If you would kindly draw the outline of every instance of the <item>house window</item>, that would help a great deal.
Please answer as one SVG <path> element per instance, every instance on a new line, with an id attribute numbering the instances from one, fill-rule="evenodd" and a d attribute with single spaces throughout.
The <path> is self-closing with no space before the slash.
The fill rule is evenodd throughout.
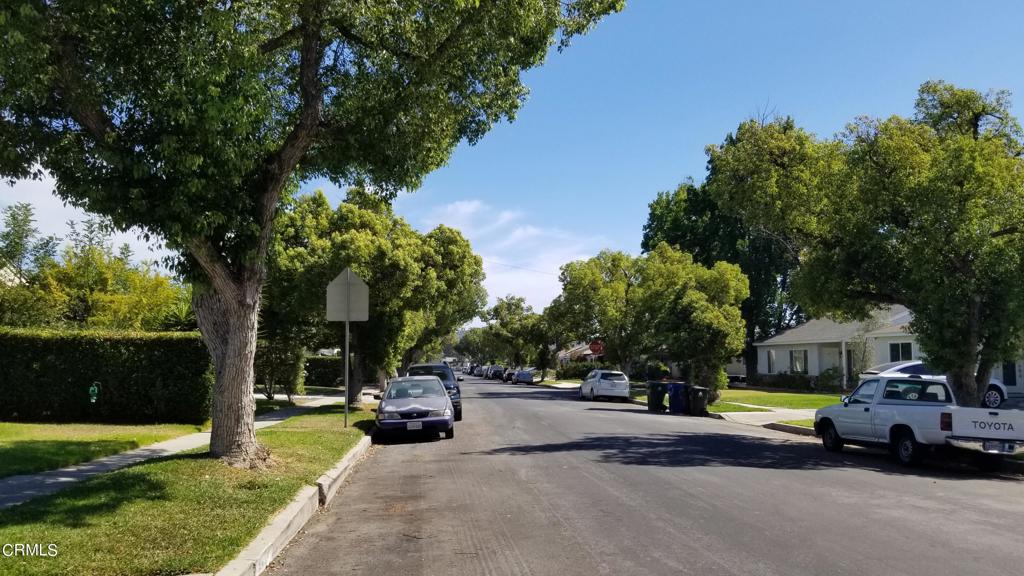
<path id="1" fill-rule="evenodd" d="M 790 372 L 796 374 L 807 374 L 808 370 L 807 362 L 808 352 L 805 348 L 804 350 L 789 350 L 790 362 Z"/>
<path id="2" fill-rule="evenodd" d="M 775 374 L 775 350 L 769 349 L 767 352 L 767 373 L 771 374 Z"/>
<path id="3" fill-rule="evenodd" d="M 900 343 L 889 343 L 890 362 L 907 361 L 912 360 L 912 343 L 908 342 L 904 342 Z"/>

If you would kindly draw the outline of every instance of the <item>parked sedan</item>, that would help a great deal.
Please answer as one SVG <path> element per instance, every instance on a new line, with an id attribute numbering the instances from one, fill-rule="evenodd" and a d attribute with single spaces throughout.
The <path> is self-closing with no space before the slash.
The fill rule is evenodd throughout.
<path id="1" fill-rule="evenodd" d="M 478 365 L 473 368 L 472 375 L 475 377 L 483 377 L 484 375 L 484 366 Z"/>
<path id="2" fill-rule="evenodd" d="M 883 364 L 869 368 L 859 375 L 862 382 L 867 379 L 882 376 L 918 376 L 941 379 L 945 382 L 945 374 L 941 371 L 933 368 L 920 360 L 910 360 Z M 1024 396 L 1019 392 L 1010 389 L 997 377 L 993 374 L 983 398 L 983 405 L 988 408 L 997 408 L 1006 400 L 1011 397 Z"/>
<path id="3" fill-rule="evenodd" d="M 518 370 L 515 374 L 513 379 L 513 383 L 520 384 L 518 383 L 532 384 L 534 380 L 534 369 L 524 369 Z"/>
<path id="4" fill-rule="evenodd" d="M 498 379 L 500 380 L 504 372 L 504 368 L 499 365 L 494 365 L 489 367 L 487 372 L 484 378 L 491 379 Z"/>
<path id="5" fill-rule="evenodd" d="M 625 374 L 619 371 L 601 370 L 594 370 L 587 375 L 580 387 L 579 396 L 581 400 L 586 398 L 592 401 L 599 397 L 612 397 L 629 399 L 629 381 Z"/>
<path id="6" fill-rule="evenodd" d="M 510 367 L 503 372 L 502 378 L 502 382 L 512 382 L 515 376 L 516 370 Z"/>
<path id="7" fill-rule="evenodd" d="M 406 376 L 437 376 L 442 382 L 445 387 L 453 406 L 455 421 L 462 421 L 462 413 L 461 390 L 458 382 L 464 381 L 462 377 L 456 377 L 451 368 L 445 364 L 414 364 L 408 368 Z"/>
<path id="8" fill-rule="evenodd" d="M 445 387 L 437 376 L 409 376 L 391 380 L 383 393 L 377 411 L 377 426 L 382 433 L 397 433 L 409 431 L 433 431 L 441 433 L 448 439 L 454 438 L 454 408 Z"/>

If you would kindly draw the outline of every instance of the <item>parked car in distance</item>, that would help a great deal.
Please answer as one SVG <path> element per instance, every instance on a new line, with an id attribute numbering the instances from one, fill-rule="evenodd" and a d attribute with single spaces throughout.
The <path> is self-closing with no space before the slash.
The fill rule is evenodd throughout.
<path id="1" fill-rule="evenodd" d="M 478 377 L 483 377 L 485 373 L 485 367 L 481 365 L 477 365 L 474 369 L 473 372 L 473 376 Z"/>
<path id="2" fill-rule="evenodd" d="M 532 384 L 534 380 L 534 369 L 530 368 L 517 370 L 513 378 L 513 383 L 517 384 L 521 383 L 528 384 Z"/>
<path id="3" fill-rule="evenodd" d="M 423 376 L 401 377 L 390 381 L 382 395 L 377 395 L 380 400 L 377 411 L 376 423 L 380 432 L 389 433 L 420 431 L 436 431 L 444 434 L 445 438 L 454 438 L 454 408 L 445 387 L 437 376 Z"/>
<path id="4" fill-rule="evenodd" d="M 494 365 L 489 367 L 487 373 L 485 377 L 488 379 L 501 379 L 504 372 L 504 368 L 499 365 Z"/>
<path id="5" fill-rule="evenodd" d="M 511 382 L 517 370 L 510 367 L 503 372 L 502 379 L 503 382 Z"/>
<path id="6" fill-rule="evenodd" d="M 934 369 L 921 360 L 912 360 L 886 363 L 869 368 L 860 374 L 860 381 L 879 376 L 906 376 L 915 375 L 945 381 L 945 374 L 938 370 Z M 1011 389 L 998 378 L 993 375 L 983 397 L 982 404 L 989 408 L 997 408 L 1006 400 L 1010 398 L 1024 397 L 1024 387 L 1015 384 Z"/>
<path id="7" fill-rule="evenodd" d="M 458 383 L 464 379 L 461 377 L 457 377 L 449 366 L 445 364 L 414 364 L 408 368 L 406 376 L 437 376 L 442 382 L 451 400 L 454 411 L 454 416 L 456 421 L 461 421 L 462 417 L 461 389 Z"/>
<path id="8" fill-rule="evenodd" d="M 624 372 L 608 370 L 593 370 L 586 377 L 580 387 L 579 396 L 581 400 L 586 398 L 592 401 L 600 397 L 619 398 L 629 399 L 629 381 Z"/>
<path id="9" fill-rule="evenodd" d="M 815 432 L 820 435 L 826 451 L 840 452 L 846 444 L 888 447 L 901 463 L 908 465 L 916 464 L 929 453 L 948 448 L 974 452 L 979 466 L 986 468 L 998 466 L 1004 455 L 1024 454 L 1024 410 L 996 410 L 989 408 L 971 408 L 958 406 L 950 389 L 942 378 L 932 378 L 919 376 L 878 376 L 865 379 L 851 395 L 841 397 L 841 403 L 818 409 L 815 415 Z"/>

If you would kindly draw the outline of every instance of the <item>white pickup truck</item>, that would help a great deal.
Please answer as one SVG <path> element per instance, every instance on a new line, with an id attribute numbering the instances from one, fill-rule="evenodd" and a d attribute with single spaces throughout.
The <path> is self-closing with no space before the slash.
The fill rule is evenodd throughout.
<path id="1" fill-rule="evenodd" d="M 976 452 L 976 463 L 983 468 L 998 468 L 1004 456 L 1024 453 L 1024 411 L 959 407 L 949 389 L 942 379 L 918 377 L 880 377 L 865 379 L 852 394 L 842 398 L 842 403 L 818 409 L 815 416 L 815 431 L 821 438 L 826 451 L 839 451 L 847 444 L 889 447 L 902 464 L 915 465 L 928 453 L 943 447 Z"/>

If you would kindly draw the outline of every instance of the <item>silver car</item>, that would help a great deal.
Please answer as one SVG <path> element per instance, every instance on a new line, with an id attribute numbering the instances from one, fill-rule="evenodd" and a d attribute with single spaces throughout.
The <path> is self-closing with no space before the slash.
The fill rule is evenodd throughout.
<path id="1" fill-rule="evenodd" d="M 454 438 L 454 409 L 447 390 L 438 376 L 414 376 L 392 379 L 381 396 L 378 407 L 376 423 L 380 432 L 386 433 L 432 431 L 443 433 L 446 439 Z"/>

